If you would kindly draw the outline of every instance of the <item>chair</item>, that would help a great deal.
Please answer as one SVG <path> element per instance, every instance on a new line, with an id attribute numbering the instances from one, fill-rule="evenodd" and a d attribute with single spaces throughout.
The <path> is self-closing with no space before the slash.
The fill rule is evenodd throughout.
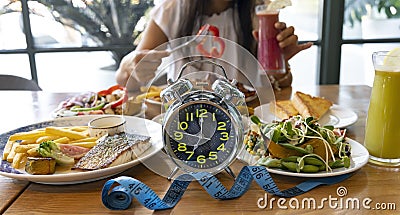
<path id="1" fill-rule="evenodd" d="M 27 79 L 22 77 L 11 75 L 7 75 L 1 74 L 0 77 L 0 90 L 20 90 L 35 91 L 39 91 L 43 90 L 38 86 L 38 84 L 32 80 Z"/>

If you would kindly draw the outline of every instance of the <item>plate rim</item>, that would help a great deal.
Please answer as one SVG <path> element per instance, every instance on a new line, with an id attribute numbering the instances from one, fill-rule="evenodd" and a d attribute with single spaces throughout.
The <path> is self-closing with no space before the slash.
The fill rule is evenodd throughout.
<path id="1" fill-rule="evenodd" d="M 346 140 L 351 144 L 352 148 L 352 156 L 355 152 L 353 151 L 353 146 L 357 146 L 357 148 L 361 151 L 355 151 L 359 152 L 357 157 L 354 158 L 364 158 L 356 164 L 355 164 L 353 159 L 351 159 L 353 165 L 357 165 L 355 166 L 351 168 L 344 168 L 335 169 L 338 171 L 319 173 L 301 173 L 285 171 L 285 170 L 271 168 L 265 167 L 268 171 L 270 173 L 286 176 L 304 178 L 315 178 L 330 177 L 337 176 L 349 173 L 351 173 L 358 170 L 367 164 L 369 159 L 369 153 L 367 149 L 360 143 L 350 138 L 346 137 Z M 239 157 L 237 158 L 242 161 L 247 163 L 249 162 Z"/>
<path id="2" fill-rule="evenodd" d="M 96 181 L 122 172 L 130 168 L 139 164 L 143 161 L 149 158 L 160 151 L 163 147 L 163 144 L 160 138 L 150 139 L 152 145 L 143 153 L 136 159 L 126 163 L 111 167 L 90 171 L 75 172 L 69 173 L 64 173 L 48 175 L 33 175 L 22 172 L 19 169 L 15 170 L 21 173 L 11 173 L 0 170 L 0 175 L 11 178 L 21 180 L 29 181 L 37 183 L 46 184 L 58 185 L 75 184 L 84 183 L 92 181 Z M 10 135 L 19 131 L 20 129 L 31 126 L 36 126 L 40 124 L 49 123 L 60 121 L 70 122 L 75 120 L 88 121 L 95 118 L 101 117 L 103 115 L 85 115 L 87 116 L 82 116 L 62 117 L 49 120 L 42 121 L 17 128 L 7 132 L 0 134 L 0 136 Z M 142 120 L 146 124 L 151 123 L 155 127 L 161 131 L 161 125 L 153 121 L 146 119 L 134 116 L 127 116 L 123 115 L 127 118 L 127 121 L 134 120 Z M 1 161 L 7 163 L 8 167 L 12 168 L 7 161 Z M 73 180 L 73 178 L 82 178 L 83 179 Z M 1 152 L 5 149 L 1 148 Z M 56 179 L 61 178 L 61 181 Z"/>
<path id="3" fill-rule="evenodd" d="M 332 115 L 332 114 L 330 115 L 336 117 L 339 119 L 339 123 L 335 124 L 337 125 L 332 125 L 336 128 L 344 128 L 354 124 L 357 122 L 359 117 L 358 116 L 356 112 L 351 109 L 337 104 L 333 104 L 328 111 L 331 111 L 331 109 L 340 109 L 341 111 L 345 111 L 351 114 L 352 116 L 352 120 L 347 123 L 340 123 L 340 117 L 336 116 L 338 115 Z M 270 103 L 263 104 L 258 106 L 254 108 L 254 115 L 256 115 L 257 110 L 261 109 L 262 106 L 269 110 L 269 105 L 271 105 L 271 101 Z M 281 119 L 272 113 L 269 114 L 273 115 L 276 119 Z M 259 118 L 262 120 L 264 119 Z M 324 115 L 326 115 L 325 113 Z M 259 115 L 258 117 L 260 117 Z"/>
<path id="4" fill-rule="evenodd" d="M 58 116 L 57 111 L 59 111 L 63 109 L 63 111 L 68 111 L 68 110 L 64 108 L 59 109 L 55 108 L 57 109 L 52 110 L 50 114 L 50 116 L 52 119 L 56 119 L 72 117 L 79 117 L 95 115 L 99 116 L 110 115 L 117 115 L 115 114 L 99 114 L 83 115 L 65 116 L 59 115 Z M 138 113 L 130 116 L 136 117 L 140 117 L 144 116 L 144 114 L 146 110 L 146 107 L 143 103 L 141 109 Z M 125 116 L 129 116 L 130 115 L 123 115 Z"/>

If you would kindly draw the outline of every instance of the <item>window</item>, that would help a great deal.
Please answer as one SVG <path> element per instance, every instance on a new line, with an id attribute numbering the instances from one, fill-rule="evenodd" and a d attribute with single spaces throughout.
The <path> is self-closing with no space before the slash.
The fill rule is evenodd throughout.
<path id="1" fill-rule="evenodd" d="M 296 33 L 299 37 L 299 41 L 313 41 L 315 45 L 306 51 L 300 53 L 290 60 L 291 69 L 294 77 L 293 82 L 293 86 L 300 85 L 314 85 L 317 81 L 317 69 L 318 48 L 320 37 L 320 29 L 321 23 L 319 22 L 320 12 L 320 5 L 323 1 L 315 0 L 292 0 L 292 6 L 283 9 L 280 13 L 280 20 L 284 22 L 289 26 L 294 26 Z"/>
<path id="2" fill-rule="evenodd" d="M 140 34 L 146 22 L 145 14 L 153 5 L 153 0 L 111 0 L 88 1 L 76 0 L 20 0 L 1 0 L 0 5 L 0 60 L 2 67 L 2 73 L 14 74 L 38 81 L 43 90 L 54 91 L 79 91 L 104 89 L 115 83 L 114 73 L 120 60 L 135 47 L 134 41 Z M 77 88 L 73 89 L 65 86 L 65 78 L 72 80 L 77 84 Z"/>
<path id="3" fill-rule="evenodd" d="M 343 38 L 340 79 L 340 84 L 366 84 L 372 86 L 374 75 L 374 71 L 372 63 L 372 52 L 379 51 L 390 50 L 396 47 L 400 46 L 400 0 L 372 0 L 346 0 L 345 5 L 343 31 Z"/>

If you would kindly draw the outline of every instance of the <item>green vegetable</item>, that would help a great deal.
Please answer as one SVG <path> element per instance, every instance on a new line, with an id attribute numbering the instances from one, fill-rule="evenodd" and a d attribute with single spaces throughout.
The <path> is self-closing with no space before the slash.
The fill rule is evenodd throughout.
<path id="1" fill-rule="evenodd" d="M 325 165 L 324 162 L 316 158 L 312 157 L 305 157 L 304 160 L 305 164 L 308 164 L 316 166 L 323 166 Z"/>
<path id="2" fill-rule="evenodd" d="M 315 173 L 320 171 L 319 168 L 319 166 L 312 165 L 308 165 L 306 164 L 301 170 L 302 172 L 309 173 Z"/>
<path id="3" fill-rule="evenodd" d="M 101 103 L 93 107 L 84 108 L 75 106 L 70 109 L 70 111 L 75 112 L 82 112 L 89 111 L 98 110 L 102 109 L 105 105 L 105 102 L 101 102 Z"/>
<path id="4" fill-rule="evenodd" d="M 263 124 L 261 122 L 261 121 L 257 116 L 253 115 L 250 117 L 250 118 L 252 122 L 256 124 L 257 125 Z"/>
<path id="5" fill-rule="evenodd" d="M 289 143 L 280 143 L 278 144 L 288 149 L 291 149 L 299 152 L 303 154 L 309 154 L 310 152 L 303 148 L 295 146 Z"/>
<path id="6" fill-rule="evenodd" d="M 296 156 L 288 156 L 290 157 L 283 158 L 280 160 L 287 162 L 297 162 L 299 157 L 300 158 L 302 157 Z"/>
<path id="7" fill-rule="evenodd" d="M 298 164 L 294 162 L 287 162 L 283 161 L 281 162 L 284 167 L 285 167 L 290 171 L 294 172 L 298 172 L 299 168 L 298 169 Z"/>
<path id="8" fill-rule="evenodd" d="M 247 149 L 251 148 L 250 152 L 255 151 L 260 144 L 267 147 L 264 148 L 273 158 L 265 157 L 258 159 L 258 165 L 261 165 L 272 168 L 278 168 L 294 172 L 307 172 L 311 173 L 325 170 L 330 171 L 335 168 L 340 168 L 342 167 L 349 168 L 351 164 L 350 154 L 351 146 L 346 140 L 345 136 L 346 130 L 338 130 L 329 125 L 325 126 L 321 126 L 316 119 L 312 117 L 304 118 L 299 115 L 279 122 L 275 121 L 271 123 L 264 123 L 256 116 L 251 116 L 251 121 L 259 126 L 262 138 L 272 141 L 268 145 L 262 141 L 249 141 L 246 145 Z M 249 139 L 253 136 L 249 135 Z M 278 145 L 283 147 L 277 147 Z"/>
<path id="9" fill-rule="evenodd" d="M 343 158 L 343 163 L 345 168 L 349 168 L 351 163 L 350 162 L 350 158 L 346 156 L 344 157 Z"/>
<path id="10" fill-rule="evenodd" d="M 74 163 L 74 158 L 68 156 L 63 153 L 62 152 L 57 144 L 53 141 L 45 141 L 47 142 L 42 142 L 39 146 L 37 150 L 39 154 L 43 157 L 50 157 L 55 159 L 57 164 L 62 165 L 73 165 Z"/>
<path id="11" fill-rule="evenodd" d="M 264 157 L 262 158 L 261 158 L 257 161 L 259 166 L 260 165 L 265 166 L 271 168 L 282 168 L 282 165 L 281 160 L 268 157 Z"/>
<path id="12" fill-rule="evenodd" d="M 336 160 L 332 162 L 329 162 L 329 166 L 333 169 L 335 168 L 339 168 L 344 167 L 344 163 L 340 160 Z"/>
<path id="13" fill-rule="evenodd" d="M 315 173 L 320 171 L 319 166 L 312 165 L 308 164 L 300 164 L 293 162 L 289 162 L 281 161 L 282 165 L 288 169 L 289 171 L 294 172 L 314 173 Z"/>

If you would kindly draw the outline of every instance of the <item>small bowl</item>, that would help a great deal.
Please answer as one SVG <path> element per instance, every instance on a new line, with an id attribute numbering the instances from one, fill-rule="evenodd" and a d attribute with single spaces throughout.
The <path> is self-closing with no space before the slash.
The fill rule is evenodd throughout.
<path id="1" fill-rule="evenodd" d="M 126 122 L 125 118 L 121 116 L 113 115 L 109 115 L 111 116 L 106 116 L 97 118 L 92 120 L 88 123 L 89 131 L 89 135 L 92 137 L 97 137 L 97 138 L 101 137 L 105 135 L 113 135 L 119 133 L 124 132 L 125 128 L 124 126 Z"/>
<path id="2" fill-rule="evenodd" d="M 162 103 L 160 101 L 156 101 L 149 98 L 145 99 L 144 98 L 144 103 L 146 107 L 145 114 L 146 118 L 151 119 L 160 114 L 161 114 Z"/>
<path id="3" fill-rule="evenodd" d="M 144 104 L 140 101 L 137 101 L 134 97 L 130 97 L 126 103 L 124 104 L 123 108 L 124 112 L 123 113 L 124 115 L 133 116 L 138 114 L 142 111 L 143 105 Z"/>

